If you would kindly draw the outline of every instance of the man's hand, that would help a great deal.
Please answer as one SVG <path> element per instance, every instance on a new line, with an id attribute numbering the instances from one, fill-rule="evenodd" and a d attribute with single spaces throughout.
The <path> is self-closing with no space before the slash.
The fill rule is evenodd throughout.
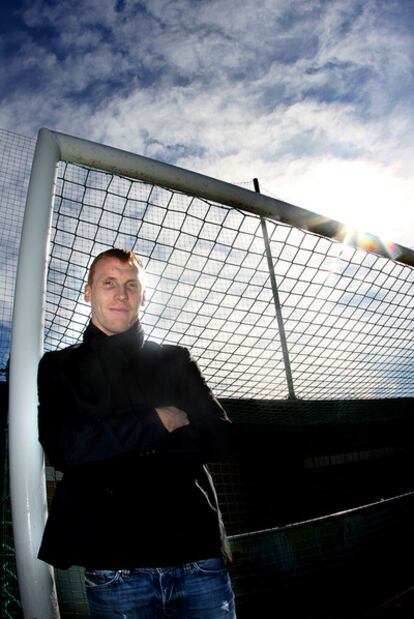
<path id="1" fill-rule="evenodd" d="M 155 409 L 162 423 L 167 431 L 171 432 L 179 428 L 190 424 L 187 414 L 179 408 L 172 406 L 167 406 Z"/>

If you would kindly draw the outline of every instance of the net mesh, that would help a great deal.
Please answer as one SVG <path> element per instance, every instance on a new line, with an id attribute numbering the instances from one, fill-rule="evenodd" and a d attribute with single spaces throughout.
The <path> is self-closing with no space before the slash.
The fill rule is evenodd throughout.
<path id="1" fill-rule="evenodd" d="M 372 411 L 359 408 L 343 411 L 343 417 L 355 421 L 345 430 L 337 425 L 339 408 L 347 401 L 389 400 L 414 396 L 412 320 L 414 268 L 395 262 L 391 246 L 389 259 L 268 219 L 266 223 L 295 393 L 302 400 L 295 409 L 281 410 L 276 403 L 287 402 L 288 387 L 275 306 L 260 217 L 176 191 L 62 161 L 59 169 L 53 216 L 47 290 L 45 348 L 51 350 L 78 342 L 89 317 L 89 306 L 82 301 L 87 269 L 94 255 L 114 245 L 137 251 L 146 261 L 148 300 L 142 320 L 148 338 L 183 345 L 191 349 L 215 394 L 228 404 L 232 419 L 243 406 L 254 423 L 268 419 L 270 424 L 257 442 L 257 452 L 244 470 L 235 464 L 216 464 L 213 471 L 238 567 L 234 575 L 237 596 L 246 603 L 289 582 L 325 582 L 331 572 L 355 572 L 355 565 L 385 567 L 390 556 L 374 554 L 389 542 L 393 549 L 407 548 L 414 506 L 410 493 L 382 506 L 382 497 L 411 490 L 412 446 L 402 438 L 412 436 L 411 415 L 395 434 L 384 428 L 381 409 L 374 441 Z M 9 356 L 13 296 L 21 226 L 35 140 L 0 130 L 1 265 L 0 284 L 4 299 L 1 310 L 0 350 L 3 369 Z M 81 569 L 57 572 L 59 600 L 64 617 L 87 617 Z M 48 466 L 49 499 L 53 495 L 59 474 Z M 13 557 L 3 554 L 3 565 L 15 575 Z M 352 514 L 331 513 L 352 507 Z M 9 589 L 16 601 L 16 581 Z M 363 506 L 367 501 L 377 501 L 377 507 Z M 310 517 L 315 519 L 301 524 L 297 519 Z M 318 420 L 317 433 L 310 432 Z M 407 412 L 412 404 L 405 399 Z"/>
<path id="2" fill-rule="evenodd" d="M 282 399 L 287 397 L 286 377 L 260 217 L 202 199 L 138 181 L 66 163 L 60 166 L 55 205 L 48 285 L 46 347 L 53 349 L 77 342 L 89 316 L 89 307 L 81 300 L 87 269 L 92 257 L 108 247 L 117 246 L 134 250 L 145 259 L 149 299 L 142 319 L 147 338 L 188 346 L 199 361 L 209 383 L 218 397 Z M 412 397 L 414 384 L 411 368 L 414 360 L 412 327 L 414 268 L 287 225 L 267 220 L 267 226 L 275 276 L 278 287 L 296 397 L 303 399 L 342 399 Z"/>
<path id="3" fill-rule="evenodd" d="M 35 144 L 35 140 L 0 129 L 0 209 L 1 215 L 0 238 L 0 288 L 2 300 L 0 307 L 0 364 L 2 371 L 2 378 L 4 381 L 4 370 L 9 357 L 13 300 L 21 230 L 28 183 Z"/>

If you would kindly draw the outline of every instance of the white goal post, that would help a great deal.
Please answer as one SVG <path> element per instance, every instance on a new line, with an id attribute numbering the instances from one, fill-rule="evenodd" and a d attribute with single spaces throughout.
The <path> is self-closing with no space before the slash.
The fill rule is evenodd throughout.
<path id="1" fill-rule="evenodd" d="M 180 191 L 205 199 L 266 217 L 326 236 L 342 239 L 345 229 L 344 225 L 298 207 L 234 185 L 134 154 L 46 129 L 40 129 L 38 137 L 27 197 L 20 249 L 14 304 L 10 370 L 9 445 L 11 498 L 17 570 L 22 608 L 25 619 L 47 619 L 59 617 L 59 612 L 52 569 L 36 558 L 47 514 L 44 456 L 38 440 L 37 419 L 37 365 L 43 351 L 46 283 L 54 195 L 58 162 L 65 161 L 86 166 Z M 398 261 L 414 266 L 414 252 L 397 245 Z M 371 249 L 381 255 L 388 255 L 379 238 L 371 237 Z M 358 237 L 353 241 L 358 247 Z"/>

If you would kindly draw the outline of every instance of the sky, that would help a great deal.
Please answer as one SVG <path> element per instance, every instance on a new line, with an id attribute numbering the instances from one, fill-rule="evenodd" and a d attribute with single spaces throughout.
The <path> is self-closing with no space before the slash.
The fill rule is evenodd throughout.
<path id="1" fill-rule="evenodd" d="M 0 6 L 0 127 L 32 137 L 42 126 L 151 157 L 236 184 L 248 184 L 258 177 L 263 193 L 334 218 L 409 247 L 414 247 L 414 112 L 414 0 L 3 0 Z"/>

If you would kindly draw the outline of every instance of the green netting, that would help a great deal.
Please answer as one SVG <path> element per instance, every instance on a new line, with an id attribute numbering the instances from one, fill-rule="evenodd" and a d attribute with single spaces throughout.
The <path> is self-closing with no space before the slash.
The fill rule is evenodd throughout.
<path id="1" fill-rule="evenodd" d="M 16 569 L 12 522 L 10 510 L 9 478 L 8 473 L 8 457 L 7 442 L 8 434 L 5 428 L 2 436 L 3 446 L 2 495 L 2 511 L 1 534 L 2 541 L 1 552 L 1 589 L 2 591 L 1 614 L 2 619 L 17 619 L 21 617 L 21 609 Z M 6 412 L 3 407 L 4 400 L 2 397 L 2 415 Z"/>

